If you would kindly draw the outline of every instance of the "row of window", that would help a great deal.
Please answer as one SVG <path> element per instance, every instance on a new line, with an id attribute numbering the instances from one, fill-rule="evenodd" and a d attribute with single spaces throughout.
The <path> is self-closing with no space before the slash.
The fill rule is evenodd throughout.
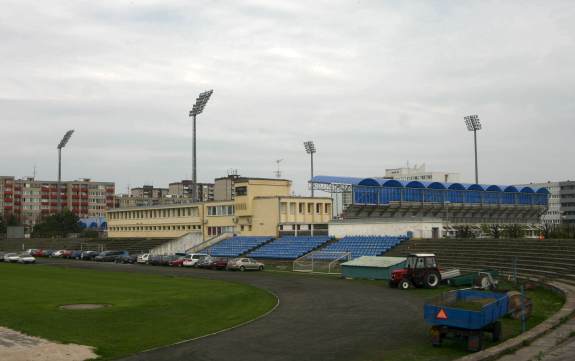
<path id="1" fill-rule="evenodd" d="M 230 216 L 234 215 L 235 210 L 233 205 L 219 205 L 217 206 L 208 206 L 207 209 L 207 215 L 210 216 Z"/>
<path id="2" fill-rule="evenodd" d="M 297 214 L 305 214 L 306 208 L 305 204 L 307 204 L 307 214 L 314 214 L 314 210 L 316 214 L 331 214 L 331 203 L 299 203 L 293 202 L 288 203 L 283 201 L 280 205 L 280 214 L 286 214 L 295 215 L 297 207 Z"/>
<path id="3" fill-rule="evenodd" d="M 157 218 L 180 217 L 195 217 L 199 216 L 199 212 L 197 207 L 189 207 L 187 208 L 170 208 L 166 209 L 144 210 L 123 211 L 113 212 L 109 212 L 110 219 L 138 219 Z"/>
<path id="4" fill-rule="evenodd" d="M 113 226 L 109 227 L 109 231 L 120 231 L 118 232 L 127 231 L 125 232 L 134 231 L 158 231 L 181 230 L 201 230 L 201 225 L 162 225 L 160 226 Z"/>
<path id="5" fill-rule="evenodd" d="M 219 227 L 208 227 L 208 236 L 215 236 L 219 235 L 223 233 L 233 233 L 234 231 L 234 227 L 232 226 L 223 226 Z M 249 230 L 251 230 L 251 226 L 249 226 Z"/>

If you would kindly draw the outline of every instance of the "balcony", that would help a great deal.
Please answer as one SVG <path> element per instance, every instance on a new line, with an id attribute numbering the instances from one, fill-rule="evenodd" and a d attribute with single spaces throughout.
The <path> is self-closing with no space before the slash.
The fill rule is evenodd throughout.
<path id="1" fill-rule="evenodd" d="M 7 203 L 11 203 L 13 202 L 12 198 L 4 198 L 4 202 Z"/>

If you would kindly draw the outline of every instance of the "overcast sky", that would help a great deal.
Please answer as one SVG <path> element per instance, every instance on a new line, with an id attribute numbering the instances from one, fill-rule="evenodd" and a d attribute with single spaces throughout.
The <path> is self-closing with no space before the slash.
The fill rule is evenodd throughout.
<path id="1" fill-rule="evenodd" d="M 169 182 L 191 177 L 192 126 L 188 114 L 198 93 L 213 88 L 215 93 L 198 120 L 198 180 L 208 182 L 234 168 L 243 176 L 272 177 L 279 158 L 284 177 L 294 180 L 296 193 L 304 193 L 310 166 L 302 142 L 311 138 L 317 144 L 316 174 L 351 176 L 382 176 L 385 169 L 426 162 L 428 169 L 460 172 L 464 181 L 473 181 L 473 138 L 464 125 L 463 116 L 478 113 L 485 128 L 479 134 L 480 182 L 500 184 L 575 179 L 574 141 L 575 137 L 575 4 L 571 1 L 280 1 L 262 0 L 228 1 L 123 1 L 54 1 L 0 0 L 0 175 L 31 176 L 35 164 L 39 180 L 57 178 L 57 143 L 68 128 L 77 130 L 63 154 L 65 179 L 89 178 L 116 182 L 118 192 L 144 184 L 166 187 Z"/>

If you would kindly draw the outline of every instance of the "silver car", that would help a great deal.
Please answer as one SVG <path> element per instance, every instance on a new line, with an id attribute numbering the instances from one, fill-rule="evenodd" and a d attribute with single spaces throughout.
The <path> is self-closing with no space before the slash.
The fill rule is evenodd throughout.
<path id="1" fill-rule="evenodd" d="M 264 268 L 264 264 L 253 259 L 249 258 L 237 258 L 229 261 L 226 269 L 233 270 L 238 270 L 242 271 L 249 270 L 257 270 L 262 271 Z"/>

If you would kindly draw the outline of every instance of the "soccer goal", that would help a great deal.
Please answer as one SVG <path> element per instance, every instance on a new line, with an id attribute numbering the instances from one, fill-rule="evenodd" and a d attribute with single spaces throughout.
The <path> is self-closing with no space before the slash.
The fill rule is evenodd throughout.
<path id="1" fill-rule="evenodd" d="M 339 252 L 318 250 L 307 254 L 297 259 L 293 263 L 293 271 L 302 272 L 313 272 L 320 273 L 337 274 L 341 273 L 341 263 L 351 260 L 351 252 Z"/>

